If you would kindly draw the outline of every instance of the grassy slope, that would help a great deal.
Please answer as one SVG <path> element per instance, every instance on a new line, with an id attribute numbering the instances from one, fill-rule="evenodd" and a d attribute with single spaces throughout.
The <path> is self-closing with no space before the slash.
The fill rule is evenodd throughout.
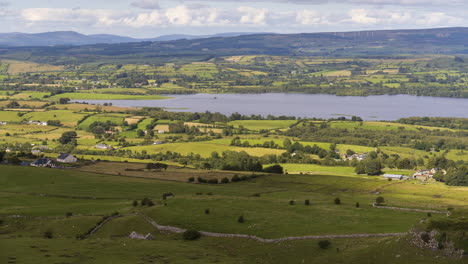
<path id="1" fill-rule="evenodd" d="M 0 214 L 17 214 L 35 216 L 63 216 L 67 211 L 76 214 L 107 214 L 117 211 L 122 212 L 141 211 L 153 217 L 160 223 L 209 231 L 249 233 L 269 237 L 276 237 L 290 235 L 389 232 L 403 232 L 426 215 L 422 213 L 391 211 L 371 208 L 369 204 L 376 197 L 369 192 L 379 188 L 391 205 L 408 205 L 425 208 L 454 206 L 458 211 L 466 207 L 466 188 L 455 188 L 437 184 L 426 186 L 409 183 L 401 183 L 388 186 L 388 182 L 376 178 L 297 175 L 281 175 L 261 177 L 249 182 L 216 186 L 191 184 L 67 171 L 22 167 L 0 166 L 3 172 L 0 176 Z M 365 263 L 399 263 L 457 263 L 440 257 L 434 260 L 435 253 L 410 247 L 404 239 L 393 238 L 365 239 L 332 239 L 332 250 L 319 250 L 315 241 L 298 241 L 267 245 L 240 239 L 222 239 L 204 238 L 196 242 L 185 242 L 175 235 L 162 235 L 136 216 L 127 216 L 110 223 L 88 241 L 76 241 L 73 237 L 91 227 L 100 218 L 95 216 L 79 216 L 70 218 L 32 220 L 27 218 L 15 219 L 11 218 L 5 219 L 7 224 L 0 227 L 3 250 L 0 251 L 0 260 L 5 261 L 10 257 L 15 257 L 22 263 L 53 263 L 66 260 L 75 263 L 116 263 L 141 261 L 145 258 L 153 257 L 178 263 L 284 263 L 288 262 Z M 123 238 L 133 230 L 140 232 L 154 232 L 156 241 L 134 241 Z M 151 208 L 132 208 L 131 201 L 144 196 L 152 198 L 158 204 Z M 163 206 L 159 199 L 162 193 L 172 191 L 177 197 L 166 200 L 167 206 Z M 41 238 L 43 231 L 53 230 L 55 238 L 49 240 Z M 334 205 L 332 201 L 337 195 L 343 200 L 343 205 Z M 246 221 L 243 225 L 235 221 L 240 214 L 245 215 Z M 444 193 L 442 198 L 431 198 L 432 193 Z M 311 199 L 311 206 L 302 205 L 304 199 Z M 38 196 L 38 194 L 61 195 L 65 197 Z M 202 213 L 207 207 L 211 210 L 210 216 Z M 298 203 L 293 206 L 288 204 L 292 198 Z M 361 202 L 361 209 L 354 206 L 356 201 Z M 250 197 L 255 193 L 264 193 L 259 197 Z M 84 199 L 84 197 L 95 197 L 101 199 Z"/>

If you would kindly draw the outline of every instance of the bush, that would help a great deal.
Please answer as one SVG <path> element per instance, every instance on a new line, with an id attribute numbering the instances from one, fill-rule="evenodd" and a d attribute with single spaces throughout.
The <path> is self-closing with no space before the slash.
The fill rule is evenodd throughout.
<path id="1" fill-rule="evenodd" d="M 207 214 L 210 214 L 210 210 L 209 209 L 205 209 L 204 213 L 205 211 L 205 214 L 209 215 Z"/>
<path id="2" fill-rule="evenodd" d="M 51 239 L 53 238 L 53 231 L 49 229 L 50 230 L 45 231 L 43 234 L 44 238 Z"/>
<path id="3" fill-rule="evenodd" d="M 194 177 L 190 177 L 189 179 L 188 177 L 188 182 L 195 182 L 195 178 Z"/>
<path id="4" fill-rule="evenodd" d="M 183 233 L 183 239 L 186 240 L 196 240 L 200 238 L 201 236 L 200 232 L 199 232 L 195 230 L 188 230 Z"/>
<path id="5" fill-rule="evenodd" d="M 338 205 L 342 203 L 341 202 L 340 197 L 339 199 L 338 197 L 334 199 L 334 203 Z"/>
<path id="6" fill-rule="evenodd" d="M 360 207 L 360 203 L 358 202 L 356 202 L 356 206 L 355 204 L 356 208 L 358 208 Z"/>
<path id="7" fill-rule="evenodd" d="M 222 184 L 225 184 L 229 183 L 229 179 L 226 177 L 224 177 L 221 181 Z"/>
<path id="8" fill-rule="evenodd" d="M 201 177 L 198 177 L 197 179 L 198 183 L 207 183 L 207 180 Z"/>
<path id="9" fill-rule="evenodd" d="M 211 184 L 218 184 L 218 180 L 219 179 L 216 178 L 208 180 L 208 183 Z"/>
<path id="10" fill-rule="evenodd" d="M 74 215 L 73 214 L 72 212 L 67 212 L 66 215 L 66 217 L 70 217 Z"/>
<path id="11" fill-rule="evenodd" d="M 376 198 L 376 205 L 380 205 L 384 203 L 385 201 L 384 197 L 380 196 Z"/>
<path id="12" fill-rule="evenodd" d="M 331 244 L 331 242 L 327 240 L 320 240 L 318 243 L 319 247 L 322 249 L 327 249 Z"/>
<path id="13" fill-rule="evenodd" d="M 245 221 L 244 217 L 242 216 L 241 215 L 238 219 L 238 223 L 244 223 Z"/>
<path id="14" fill-rule="evenodd" d="M 263 169 L 264 172 L 269 173 L 283 174 L 284 172 L 283 167 L 280 165 L 272 165 L 274 166 L 265 167 L 267 168 Z"/>
<path id="15" fill-rule="evenodd" d="M 310 206 L 310 201 L 309 200 L 305 200 L 304 204 L 308 206 L 309 204 Z"/>
<path id="16" fill-rule="evenodd" d="M 291 200 L 289 203 L 289 205 L 294 205 L 295 204 L 294 200 Z"/>
<path id="17" fill-rule="evenodd" d="M 241 181 L 240 177 L 236 174 L 237 175 L 234 175 L 231 179 L 232 182 L 237 182 Z"/>
<path id="18" fill-rule="evenodd" d="M 136 201 L 133 201 L 132 206 L 134 207 L 138 206 L 138 201 L 134 200 Z"/>

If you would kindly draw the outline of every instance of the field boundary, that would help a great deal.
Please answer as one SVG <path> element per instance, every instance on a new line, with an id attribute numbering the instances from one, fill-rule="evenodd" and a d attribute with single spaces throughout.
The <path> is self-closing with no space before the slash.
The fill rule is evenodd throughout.
<path id="1" fill-rule="evenodd" d="M 408 234 L 406 233 L 387 233 L 365 234 L 359 234 L 337 235 L 325 235 L 309 236 L 287 237 L 272 239 L 267 239 L 256 236 L 244 234 L 236 234 L 218 233 L 202 231 L 199 231 L 202 235 L 210 237 L 227 238 L 242 238 L 254 240 L 258 242 L 265 243 L 279 243 L 285 241 L 301 240 L 318 239 L 323 239 L 346 238 L 361 238 L 380 237 L 384 237 L 403 236 Z M 159 225 L 151 218 L 145 215 L 141 214 L 136 214 L 140 215 L 152 225 L 160 231 L 164 231 L 174 233 L 182 233 L 188 231 L 185 229 L 176 227 Z"/>
<path id="2" fill-rule="evenodd" d="M 444 214 L 450 214 L 450 212 L 448 211 L 442 211 L 430 210 L 418 209 L 406 208 L 396 207 L 384 206 L 380 206 L 375 203 L 372 204 L 373 208 L 387 209 L 392 210 L 408 211 L 417 212 L 433 213 Z"/>

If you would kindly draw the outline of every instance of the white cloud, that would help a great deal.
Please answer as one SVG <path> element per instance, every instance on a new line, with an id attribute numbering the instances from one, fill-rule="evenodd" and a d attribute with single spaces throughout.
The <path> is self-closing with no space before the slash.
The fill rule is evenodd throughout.
<path id="1" fill-rule="evenodd" d="M 407 23 L 410 23 L 413 18 L 412 14 L 408 12 L 395 12 L 384 10 L 356 9 L 352 9 L 354 10 L 349 11 L 348 15 L 350 16 L 350 21 L 356 24 L 363 25 L 370 25 L 383 24 L 384 26 L 389 25 L 399 25 Z"/>
<path id="2" fill-rule="evenodd" d="M 302 10 L 297 12 L 296 17 L 296 22 L 302 25 L 319 25 L 328 24 L 330 23 L 325 16 L 321 15 L 318 11 L 312 10 Z"/>
<path id="3" fill-rule="evenodd" d="M 170 24 L 177 25 L 189 25 L 192 21 L 192 15 L 190 11 L 187 7 L 188 6 L 181 5 L 183 6 L 177 6 L 173 8 L 170 8 L 166 10 L 165 15 L 168 20 Z"/>
<path id="4" fill-rule="evenodd" d="M 269 12 L 269 10 L 265 8 L 257 8 L 245 6 L 240 6 L 242 7 L 237 8 L 237 11 L 242 14 L 239 20 L 240 23 L 243 24 L 266 25 L 266 19 Z"/>
<path id="5" fill-rule="evenodd" d="M 416 21 L 416 24 L 424 26 L 445 26 L 458 25 L 463 22 L 463 19 L 448 15 L 446 13 L 442 12 L 433 12 L 425 14 Z"/>
<path id="6" fill-rule="evenodd" d="M 138 0 L 131 3 L 131 6 L 144 9 L 160 9 L 160 7 L 159 0 Z"/>

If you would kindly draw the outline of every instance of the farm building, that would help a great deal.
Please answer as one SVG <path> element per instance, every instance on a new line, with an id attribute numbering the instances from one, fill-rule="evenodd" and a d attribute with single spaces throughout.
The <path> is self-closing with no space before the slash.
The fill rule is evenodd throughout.
<path id="1" fill-rule="evenodd" d="M 104 150 L 112 149 L 114 148 L 110 145 L 105 144 L 101 143 L 99 144 L 98 145 L 97 143 L 96 148 L 101 149 L 106 149 Z"/>
<path id="2" fill-rule="evenodd" d="M 409 179 L 409 177 L 407 176 L 405 176 L 397 174 L 385 174 L 384 173 L 383 178 L 388 179 L 393 179 L 400 180 Z"/>
<path id="3" fill-rule="evenodd" d="M 154 238 L 151 233 L 146 234 L 148 235 L 139 234 L 134 231 L 129 235 L 129 238 L 135 239 L 146 240 L 153 240 Z"/>
<path id="4" fill-rule="evenodd" d="M 78 159 L 74 156 L 68 153 L 61 153 L 57 159 L 57 162 L 64 163 L 73 163 L 78 161 Z"/>
<path id="5" fill-rule="evenodd" d="M 160 145 L 165 143 L 162 141 L 157 141 L 152 144 L 154 145 Z"/>
<path id="6" fill-rule="evenodd" d="M 413 179 L 415 179 L 423 181 L 427 181 L 433 179 L 434 174 L 437 173 L 438 169 L 434 168 L 430 170 L 421 170 L 415 171 L 417 172 L 413 174 Z M 447 172 L 445 170 L 441 170 L 442 174 L 444 174 L 444 176 Z"/>
<path id="7" fill-rule="evenodd" d="M 31 163 L 30 166 L 39 167 L 45 167 L 54 168 L 56 166 L 54 161 L 47 158 L 41 158 Z"/>
<path id="8" fill-rule="evenodd" d="M 0 120 L 0 125 L 7 125 L 7 122 L 1 121 Z"/>
<path id="9" fill-rule="evenodd" d="M 165 130 L 158 130 L 158 134 L 164 134 L 165 132 Z"/>
<path id="10" fill-rule="evenodd" d="M 35 125 L 48 126 L 47 122 L 35 121 L 28 121 L 27 123 L 31 125 Z"/>

